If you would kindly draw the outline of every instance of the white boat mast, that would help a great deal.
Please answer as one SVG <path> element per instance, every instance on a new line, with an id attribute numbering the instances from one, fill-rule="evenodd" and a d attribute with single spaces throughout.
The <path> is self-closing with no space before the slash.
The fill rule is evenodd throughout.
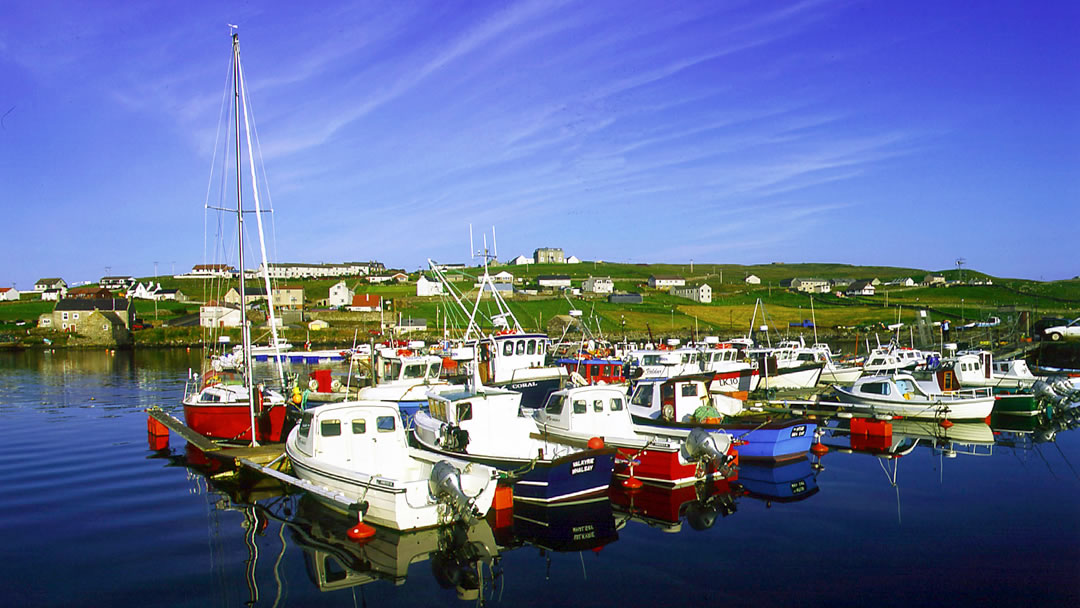
<path id="1" fill-rule="evenodd" d="M 262 262 L 264 286 L 267 296 L 268 317 L 271 334 L 271 343 L 279 381 L 283 390 L 285 383 L 277 330 L 277 323 L 274 312 L 273 292 L 269 275 L 269 263 L 266 251 L 264 230 L 252 141 L 242 69 L 239 64 L 238 41 L 236 47 L 237 75 L 240 80 L 239 87 L 244 115 L 243 116 L 253 196 Z"/>
<path id="2" fill-rule="evenodd" d="M 251 437 L 251 446 L 257 446 L 255 418 L 255 400 L 254 385 L 252 376 L 251 347 L 246 311 L 247 305 L 245 283 L 242 190 L 240 119 L 240 106 L 241 102 L 240 85 L 241 81 L 240 72 L 238 35 L 235 31 L 232 35 L 233 51 L 234 108 L 236 120 L 235 141 L 236 165 L 236 193 L 237 199 L 239 286 L 241 317 L 242 357 L 249 408 Z"/>

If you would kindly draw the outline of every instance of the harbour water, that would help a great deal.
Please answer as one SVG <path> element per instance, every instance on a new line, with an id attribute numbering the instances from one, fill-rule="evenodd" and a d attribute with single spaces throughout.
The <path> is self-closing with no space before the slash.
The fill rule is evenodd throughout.
<path id="1" fill-rule="evenodd" d="M 274 484 L 224 477 L 214 481 L 189 465 L 195 457 L 175 435 L 165 451 L 148 449 L 144 408 L 157 404 L 177 412 L 187 370 L 198 365 L 198 352 L 159 350 L 117 353 L 76 351 L 0 353 L 0 552 L 4 606 L 158 605 L 181 606 L 423 606 L 434 605 L 577 606 L 710 605 L 951 606 L 975 605 L 1076 606 L 1080 601 L 1080 433 L 1062 421 L 996 425 L 990 442 L 962 445 L 933 429 L 915 431 L 898 459 L 838 450 L 779 468 L 743 467 L 740 483 L 680 493 L 623 495 L 572 510 L 520 510 L 511 519 L 493 517 L 471 528 L 404 535 L 382 532 L 366 546 L 344 540 L 350 522 L 297 495 L 284 495 Z"/>

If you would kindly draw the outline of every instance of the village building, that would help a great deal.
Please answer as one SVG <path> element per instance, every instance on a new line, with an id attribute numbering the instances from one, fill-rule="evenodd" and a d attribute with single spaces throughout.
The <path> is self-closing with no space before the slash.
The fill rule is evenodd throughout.
<path id="1" fill-rule="evenodd" d="M 194 266 L 190 272 L 186 274 L 174 275 L 174 278 L 181 279 L 196 279 L 219 278 L 226 278 L 235 276 L 237 272 L 235 268 L 226 264 L 199 264 Z"/>
<path id="2" fill-rule="evenodd" d="M 892 280 L 883 284 L 887 286 L 911 287 L 916 285 L 916 282 L 910 277 L 905 277 Z"/>
<path id="3" fill-rule="evenodd" d="M 388 274 L 384 274 L 368 277 L 368 283 L 381 283 L 394 282 L 401 283 L 408 280 L 408 275 L 402 271 L 394 271 Z"/>
<path id="4" fill-rule="evenodd" d="M 569 288 L 571 285 L 571 278 L 567 275 L 540 275 L 537 279 L 537 284 L 542 288 L 548 288 L 552 289 L 559 288 Z"/>
<path id="5" fill-rule="evenodd" d="M 708 284 L 704 284 L 679 287 L 671 287 L 670 294 L 675 296 L 689 299 L 699 303 L 707 304 L 712 302 L 712 289 Z"/>
<path id="6" fill-rule="evenodd" d="M 127 291 L 135 285 L 136 279 L 131 276 L 107 276 L 101 278 L 98 284 L 101 288 L 120 291 Z"/>
<path id="7" fill-rule="evenodd" d="M 261 264 L 255 274 L 262 276 L 264 269 L 271 279 L 286 279 L 330 278 L 352 276 L 362 276 L 385 270 L 384 264 L 377 262 L 346 262 L 342 263 L 277 263 Z"/>
<path id="8" fill-rule="evenodd" d="M 41 293 L 41 301 L 59 301 L 67 296 L 67 287 L 59 288 L 47 289 Z"/>
<path id="9" fill-rule="evenodd" d="M 497 292 L 502 298 L 512 298 L 515 292 L 513 285 L 508 283 L 493 283 L 491 284 L 485 284 L 482 288 L 480 295 L 483 297 L 490 297 L 493 292 Z M 476 287 L 480 287 L 479 283 Z"/>
<path id="10" fill-rule="evenodd" d="M 430 297 L 443 295 L 443 284 L 439 281 L 430 279 L 425 275 L 422 274 L 417 282 L 416 293 L 417 297 Z"/>
<path id="11" fill-rule="evenodd" d="M 351 304 L 353 295 L 353 291 L 349 289 L 345 281 L 340 281 L 329 288 L 326 306 L 333 308 L 339 308 L 347 306 Z"/>
<path id="12" fill-rule="evenodd" d="M 565 263 L 565 258 L 563 249 L 559 248 L 539 248 L 534 251 L 533 259 L 536 264 L 560 264 Z"/>
<path id="13" fill-rule="evenodd" d="M 922 282 L 923 286 L 946 286 L 946 278 L 942 275 L 937 275 L 934 274 L 925 276 Z"/>
<path id="14" fill-rule="evenodd" d="M 780 286 L 795 291 L 807 293 L 828 293 L 834 286 L 830 281 L 825 279 L 805 278 L 794 278 L 781 281 Z"/>
<path id="15" fill-rule="evenodd" d="M 744 282 L 749 285 L 761 285 L 761 279 L 757 276 L 753 274 L 745 276 Z"/>
<path id="16" fill-rule="evenodd" d="M 252 286 L 245 286 L 245 306 L 249 307 L 257 301 L 267 301 L 267 294 L 265 288 Z M 223 298 L 224 303 L 235 306 L 240 306 L 240 296 L 238 288 L 230 288 Z"/>
<path id="17" fill-rule="evenodd" d="M 366 294 L 355 294 L 350 305 L 347 307 L 349 311 L 358 312 L 377 312 L 382 310 L 382 299 L 380 295 Z"/>
<path id="18" fill-rule="evenodd" d="M 242 318 L 241 310 L 237 306 L 231 305 L 220 306 L 216 305 L 204 305 L 200 307 L 199 318 L 199 325 L 206 328 L 219 327 L 240 327 Z"/>
<path id="19" fill-rule="evenodd" d="M 63 290 L 66 294 L 68 285 L 64 281 L 64 279 L 51 278 L 47 279 L 38 279 L 38 283 L 34 283 L 34 292 L 43 293 L 51 289 L 56 290 Z"/>
<path id="20" fill-rule="evenodd" d="M 648 280 L 648 286 L 653 289 L 667 289 L 673 287 L 680 287 L 685 286 L 685 279 L 675 275 L 651 275 Z"/>
<path id="21" fill-rule="evenodd" d="M 845 292 L 845 295 L 852 296 L 874 296 L 876 292 L 876 287 L 871 283 L 873 282 L 862 280 L 864 281 L 855 281 L 849 286 Z"/>
<path id="22" fill-rule="evenodd" d="M 423 318 L 410 318 L 408 319 L 404 319 L 394 326 L 395 333 L 400 334 L 408 334 L 418 332 L 424 332 L 428 330 L 427 321 Z"/>
<path id="23" fill-rule="evenodd" d="M 581 264 L 581 260 L 576 256 L 572 255 L 568 257 L 567 257 L 565 261 L 565 263 L 570 264 Z"/>
<path id="24" fill-rule="evenodd" d="M 327 321 L 319 319 L 311 321 L 306 325 L 310 331 L 322 331 L 327 329 L 331 326 Z"/>
<path id="25" fill-rule="evenodd" d="M 281 286 L 272 288 L 273 300 L 273 304 L 275 308 L 285 310 L 298 310 L 304 308 L 305 289 L 301 286 Z"/>
<path id="26" fill-rule="evenodd" d="M 38 323 L 39 327 L 54 329 L 62 331 L 79 332 L 81 326 L 90 321 L 91 313 L 97 311 L 113 314 L 122 325 L 124 329 L 130 329 L 130 324 L 134 314 L 134 306 L 129 300 L 122 298 L 85 299 L 81 298 L 63 298 L 58 301 L 52 312 L 40 314 Z"/>
<path id="27" fill-rule="evenodd" d="M 526 265 L 534 263 L 534 261 L 532 258 L 520 255 L 509 261 L 509 265 Z"/>
<path id="28" fill-rule="evenodd" d="M 79 287 L 68 290 L 67 297 L 74 298 L 105 299 L 110 299 L 114 297 L 114 294 L 108 289 L 100 287 Z"/>
<path id="29" fill-rule="evenodd" d="M 591 276 L 583 282 L 583 290 L 586 292 L 600 294 L 609 294 L 614 292 L 614 283 L 610 277 L 593 277 Z"/>
<path id="30" fill-rule="evenodd" d="M 641 304 L 643 301 L 643 294 L 630 292 L 631 293 L 613 293 L 608 296 L 608 302 L 614 304 Z"/>
<path id="31" fill-rule="evenodd" d="M 20 299 L 20 292 L 13 287 L 5 287 L 0 289 L 0 301 L 16 301 Z"/>

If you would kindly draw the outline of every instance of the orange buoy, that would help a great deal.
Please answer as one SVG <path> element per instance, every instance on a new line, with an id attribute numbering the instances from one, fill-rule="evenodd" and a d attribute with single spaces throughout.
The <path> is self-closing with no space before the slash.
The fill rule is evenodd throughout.
<path id="1" fill-rule="evenodd" d="M 813 454 L 820 457 L 828 452 L 829 448 L 823 444 L 819 442 L 813 444 L 810 450 Z"/>
<path id="2" fill-rule="evenodd" d="M 952 421 L 946 418 L 947 419 L 944 419 L 939 422 L 939 426 L 946 429 L 951 428 L 954 424 Z"/>
<path id="3" fill-rule="evenodd" d="M 629 490 L 636 490 L 641 488 L 643 484 L 642 481 L 634 477 L 629 477 L 622 481 L 622 485 Z"/>
<path id="4" fill-rule="evenodd" d="M 347 535 L 350 540 L 357 541 L 362 541 L 372 538 L 376 533 L 375 528 L 360 521 L 356 526 L 348 530 Z"/>
<path id="5" fill-rule="evenodd" d="M 588 448 L 596 450 L 599 449 L 603 449 L 605 446 L 604 440 L 600 437 L 592 437 L 588 442 Z"/>

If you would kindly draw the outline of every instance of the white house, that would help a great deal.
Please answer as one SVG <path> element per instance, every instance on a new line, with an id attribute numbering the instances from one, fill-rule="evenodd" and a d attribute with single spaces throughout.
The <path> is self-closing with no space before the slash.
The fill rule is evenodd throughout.
<path id="1" fill-rule="evenodd" d="M 751 274 L 746 276 L 744 280 L 745 283 L 751 285 L 761 285 L 761 279 L 755 275 Z"/>
<path id="2" fill-rule="evenodd" d="M 338 308 L 350 305 L 352 301 L 353 293 L 348 287 L 345 281 L 341 281 L 331 286 L 328 293 L 327 306 L 333 308 Z"/>
<path id="3" fill-rule="evenodd" d="M 807 293 L 825 293 L 829 292 L 832 286 L 829 280 L 809 278 L 795 278 L 787 280 L 781 281 L 781 286 L 796 291 Z"/>
<path id="4" fill-rule="evenodd" d="M 869 281 L 857 281 L 852 283 L 845 292 L 846 295 L 851 296 L 873 296 L 876 292 L 875 286 Z"/>
<path id="5" fill-rule="evenodd" d="M 592 277 L 590 276 L 583 284 L 584 291 L 592 293 L 603 294 L 608 294 L 613 293 L 614 287 L 612 279 L 609 277 Z"/>
<path id="6" fill-rule="evenodd" d="M 15 301 L 20 299 L 20 293 L 13 287 L 6 287 L 4 288 L 0 288 L 0 301 Z"/>
<path id="7" fill-rule="evenodd" d="M 160 284 L 155 285 L 151 280 L 146 283 L 137 283 L 133 289 L 129 291 L 128 296 L 131 299 L 157 300 L 157 292 L 161 290 Z"/>
<path id="8" fill-rule="evenodd" d="M 680 287 L 685 286 L 685 280 L 684 278 L 672 275 L 651 275 L 648 280 L 649 287 L 655 289 L 662 289 L 674 287 Z"/>
<path id="9" fill-rule="evenodd" d="M 514 275 L 505 270 L 491 276 L 493 282 L 498 283 L 514 283 Z"/>
<path id="10" fill-rule="evenodd" d="M 581 261 L 577 256 L 573 255 L 571 255 L 565 259 L 565 263 L 570 264 L 577 264 L 581 263 Z"/>
<path id="11" fill-rule="evenodd" d="M 524 255 L 520 255 L 513 259 L 508 263 L 511 265 L 527 265 L 533 263 L 533 259 Z"/>
<path id="12" fill-rule="evenodd" d="M 416 293 L 417 297 L 424 297 L 439 296 L 443 294 L 443 285 L 441 282 L 428 279 L 425 275 L 422 274 L 417 282 Z"/>
<path id="13" fill-rule="evenodd" d="M 43 293 L 48 290 L 53 289 L 58 289 L 63 290 L 66 294 L 67 283 L 60 278 L 44 278 L 37 281 L 34 286 L 33 291 L 39 293 Z"/>
<path id="14" fill-rule="evenodd" d="M 428 330 L 426 319 L 422 318 L 411 318 L 407 319 L 404 319 L 393 328 L 395 333 L 402 334 L 417 332 L 423 332 Z"/>
<path id="15" fill-rule="evenodd" d="M 241 324 L 241 312 L 239 308 L 230 306 L 217 306 L 205 305 L 200 307 L 200 327 L 239 327 Z"/>
<path id="16" fill-rule="evenodd" d="M 540 287 L 551 288 L 569 288 L 571 285 L 571 278 L 567 275 L 539 275 L 537 281 L 537 282 Z"/>
<path id="17" fill-rule="evenodd" d="M 708 304 L 712 302 L 712 290 L 709 285 L 704 283 L 699 285 L 686 286 L 682 287 L 672 287 L 670 293 L 675 296 L 690 299 L 696 302 Z"/>
<path id="18" fill-rule="evenodd" d="M 884 284 L 887 286 L 892 286 L 911 287 L 916 284 L 914 280 L 908 276 L 904 278 L 897 278 Z"/>
<path id="19" fill-rule="evenodd" d="M 58 301 L 66 297 L 67 293 L 67 287 L 63 287 L 61 288 L 50 288 L 41 292 L 41 300 L 46 301 Z"/>
<path id="20" fill-rule="evenodd" d="M 370 294 L 354 294 L 351 304 L 347 309 L 354 312 L 377 312 L 382 310 L 382 301 L 381 296 Z"/>

